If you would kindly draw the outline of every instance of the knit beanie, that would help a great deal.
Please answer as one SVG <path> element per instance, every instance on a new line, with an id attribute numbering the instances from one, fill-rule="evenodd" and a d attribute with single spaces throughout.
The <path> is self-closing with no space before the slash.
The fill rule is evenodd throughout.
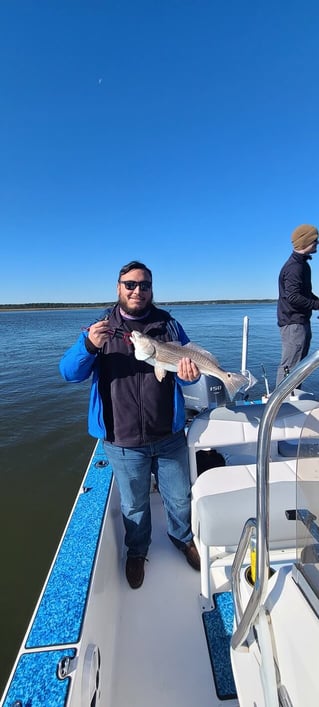
<path id="1" fill-rule="evenodd" d="M 318 236 L 318 229 L 311 225 L 306 224 L 302 224 L 295 229 L 292 234 L 291 238 L 294 250 L 300 251 L 305 249 L 315 241 Z"/>

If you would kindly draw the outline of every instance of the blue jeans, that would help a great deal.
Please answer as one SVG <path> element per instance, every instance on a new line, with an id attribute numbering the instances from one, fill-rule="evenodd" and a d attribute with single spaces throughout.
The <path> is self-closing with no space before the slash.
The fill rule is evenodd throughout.
<path id="1" fill-rule="evenodd" d="M 112 466 L 115 479 L 119 489 L 121 501 L 121 508 L 125 529 L 125 543 L 128 549 L 127 556 L 141 556 L 146 557 L 151 540 L 151 521 L 150 498 L 151 476 L 153 472 L 165 508 L 168 534 L 170 538 L 180 549 L 192 539 L 191 524 L 191 493 L 188 454 L 185 435 L 183 430 L 164 439 L 141 447 L 131 448 L 116 446 L 104 441 L 105 451 Z"/>

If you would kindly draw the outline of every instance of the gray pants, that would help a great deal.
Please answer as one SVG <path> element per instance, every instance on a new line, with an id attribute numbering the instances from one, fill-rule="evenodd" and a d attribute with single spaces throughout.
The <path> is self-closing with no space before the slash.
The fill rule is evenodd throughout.
<path id="1" fill-rule="evenodd" d="M 285 368 L 288 367 L 289 372 L 308 354 L 312 335 L 310 322 L 302 324 L 292 324 L 280 327 L 280 331 L 282 343 L 282 351 L 280 364 L 277 371 L 276 386 L 282 381 L 285 376 Z"/>

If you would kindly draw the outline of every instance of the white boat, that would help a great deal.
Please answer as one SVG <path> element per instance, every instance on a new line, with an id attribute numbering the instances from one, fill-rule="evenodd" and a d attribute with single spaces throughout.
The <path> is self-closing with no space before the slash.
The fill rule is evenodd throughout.
<path id="1" fill-rule="evenodd" d="M 143 586 L 134 592 L 126 582 L 124 569 L 126 556 L 118 494 L 101 440 L 96 444 L 74 506 L 0 703 L 2 707 L 208 707 L 223 705 L 247 707 L 311 707 L 319 703 L 319 681 L 316 674 L 319 632 L 319 402 L 296 388 L 319 364 L 319 350 L 300 363 L 265 402 L 213 405 L 198 413 L 190 423 L 187 434 L 192 484 L 192 528 L 201 559 L 201 573 L 195 572 L 168 539 L 160 494 L 152 489 L 153 536 Z M 200 456 L 206 460 L 207 469 L 198 475 Z"/>

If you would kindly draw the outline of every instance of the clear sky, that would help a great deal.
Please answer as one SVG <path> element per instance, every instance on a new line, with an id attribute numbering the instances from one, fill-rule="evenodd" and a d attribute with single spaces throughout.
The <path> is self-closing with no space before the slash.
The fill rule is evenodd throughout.
<path id="1" fill-rule="evenodd" d="M 318 164 L 319 128 L 319 0 L 81 0 L 0 0 L 0 212 L 1 258 L 0 303 L 57 302 L 102 302 L 116 299 L 116 281 L 120 266 L 132 259 L 142 260 L 153 270 L 155 300 L 277 298 L 277 273 L 291 251 L 290 232 L 301 223 L 319 224 L 319 175 Z M 319 254 L 312 261 L 313 289 L 319 295 Z"/>

